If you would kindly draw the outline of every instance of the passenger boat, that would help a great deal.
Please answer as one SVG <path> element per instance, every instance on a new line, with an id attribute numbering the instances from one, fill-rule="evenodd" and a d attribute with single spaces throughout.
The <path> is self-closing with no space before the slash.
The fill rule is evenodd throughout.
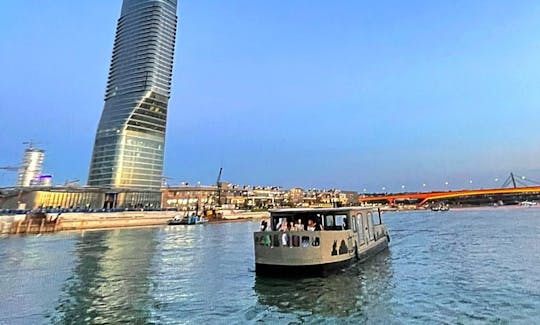
<path id="1" fill-rule="evenodd" d="M 372 208 L 356 207 L 336 208 L 281 209 L 270 211 L 270 223 L 267 230 L 264 222 L 261 231 L 254 232 L 255 260 L 255 270 L 257 274 L 275 276 L 324 275 L 333 270 L 341 268 L 355 261 L 362 261 L 387 248 L 390 239 L 387 228 L 382 222 L 379 212 L 378 224 L 374 224 L 374 214 Z"/>

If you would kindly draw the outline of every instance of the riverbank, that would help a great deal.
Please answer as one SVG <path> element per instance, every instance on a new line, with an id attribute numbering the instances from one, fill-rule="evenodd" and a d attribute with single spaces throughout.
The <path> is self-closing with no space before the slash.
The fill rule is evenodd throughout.
<path id="1" fill-rule="evenodd" d="M 183 212 L 169 211 L 127 211 L 123 212 L 91 213 L 73 213 L 51 214 L 46 215 L 46 221 L 37 221 L 29 222 L 24 214 L 10 215 L 0 216 L 0 235 L 23 234 L 36 234 L 44 232 L 72 231 L 115 228 L 126 228 L 156 226 L 162 226 L 167 224 L 168 220 Z M 210 221 L 210 223 L 217 223 L 239 221 L 268 218 L 268 212 L 257 212 L 228 210 L 222 212 L 222 218 Z M 43 226 L 48 223 L 58 218 L 60 220 L 52 227 Z"/>

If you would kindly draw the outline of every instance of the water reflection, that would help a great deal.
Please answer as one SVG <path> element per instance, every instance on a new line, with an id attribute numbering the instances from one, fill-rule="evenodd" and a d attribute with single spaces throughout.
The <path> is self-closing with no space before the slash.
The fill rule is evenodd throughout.
<path id="1" fill-rule="evenodd" d="M 133 229 L 80 233 L 64 233 L 22 237 L 11 237 L 0 241 L 0 324 L 87 323 L 178 324 L 310 323 L 350 324 L 365 323 L 377 324 L 400 323 L 540 323 L 540 273 L 533 271 L 540 269 L 540 209 L 517 209 L 511 214 L 506 211 L 450 211 L 444 214 L 427 213 L 405 213 L 389 215 L 385 218 L 392 235 L 390 249 L 361 264 L 355 264 L 339 273 L 325 278 L 284 280 L 255 277 L 252 233 L 260 226 L 255 222 L 201 225 L 192 227 Z"/>
<path id="2" fill-rule="evenodd" d="M 77 243 L 74 254 L 76 258 L 71 277 L 67 279 L 56 309 L 56 314 L 51 316 L 53 323 L 63 323 L 67 324 L 89 322 L 96 324 L 115 322 L 131 322 L 135 321 L 145 323 L 149 316 L 150 297 L 148 295 L 148 280 L 151 267 L 151 258 L 155 250 L 156 243 L 154 239 L 155 229 L 140 229 L 142 230 L 86 232 Z"/>
<path id="3" fill-rule="evenodd" d="M 362 264 L 356 263 L 338 272 L 327 277 L 296 279 L 279 279 L 256 276 L 254 288 L 259 303 L 283 313 L 293 313 L 304 315 L 339 317 L 366 315 L 366 310 L 368 306 L 376 305 L 389 297 L 392 278 L 392 272 L 390 254 L 390 250 L 386 250 Z"/>

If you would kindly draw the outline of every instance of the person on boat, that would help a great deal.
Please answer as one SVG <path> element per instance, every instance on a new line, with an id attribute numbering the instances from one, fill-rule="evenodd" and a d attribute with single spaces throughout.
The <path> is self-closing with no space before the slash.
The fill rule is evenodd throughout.
<path id="1" fill-rule="evenodd" d="M 309 219 L 307 223 L 307 230 L 310 231 L 315 231 L 315 224 L 313 220 L 311 219 Z"/>
<path id="2" fill-rule="evenodd" d="M 281 237 L 282 241 L 282 246 L 285 247 L 289 246 L 289 235 L 287 233 L 283 233 Z"/>
<path id="3" fill-rule="evenodd" d="M 260 227 L 261 231 L 266 231 L 267 227 L 267 225 L 268 225 L 266 220 L 262 220 L 261 225 Z"/>
<path id="4" fill-rule="evenodd" d="M 271 240 L 269 235 L 264 235 L 262 240 L 261 243 L 262 245 L 266 246 L 270 246 L 271 244 Z"/>
<path id="5" fill-rule="evenodd" d="M 299 231 L 303 231 L 304 229 L 304 225 L 302 224 L 302 220 L 300 219 L 298 219 L 298 221 L 296 225 L 296 230 Z"/>
<path id="6" fill-rule="evenodd" d="M 288 222 L 287 223 L 287 231 L 291 231 L 291 230 L 295 229 L 295 228 L 292 221 Z"/>
<path id="7" fill-rule="evenodd" d="M 348 225 L 346 217 L 345 219 L 344 217 L 343 222 L 342 229 L 345 230 L 349 229 L 348 228 Z"/>
<path id="8" fill-rule="evenodd" d="M 323 230 L 323 228 L 319 222 L 317 221 L 316 220 L 314 227 L 314 231 L 319 231 Z"/>

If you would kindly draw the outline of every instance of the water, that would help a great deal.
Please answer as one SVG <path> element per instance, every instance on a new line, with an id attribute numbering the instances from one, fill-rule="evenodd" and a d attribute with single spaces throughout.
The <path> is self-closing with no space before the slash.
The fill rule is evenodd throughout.
<path id="1" fill-rule="evenodd" d="M 464 323 L 540 323 L 540 208 L 487 209 L 440 212 L 418 212 L 386 214 L 384 218 L 392 237 L 390 249 L 361 265 L 356 264 L 334 275 L 324 278 L 280 280 L 256 277 L 253 271 L 254 265 L 252 233 L 259 225 L 254 222 L 70 233 L 0 239 L 0 324 L 104 324 L 108 323 L 157 324 L 316 323 Z"/>

